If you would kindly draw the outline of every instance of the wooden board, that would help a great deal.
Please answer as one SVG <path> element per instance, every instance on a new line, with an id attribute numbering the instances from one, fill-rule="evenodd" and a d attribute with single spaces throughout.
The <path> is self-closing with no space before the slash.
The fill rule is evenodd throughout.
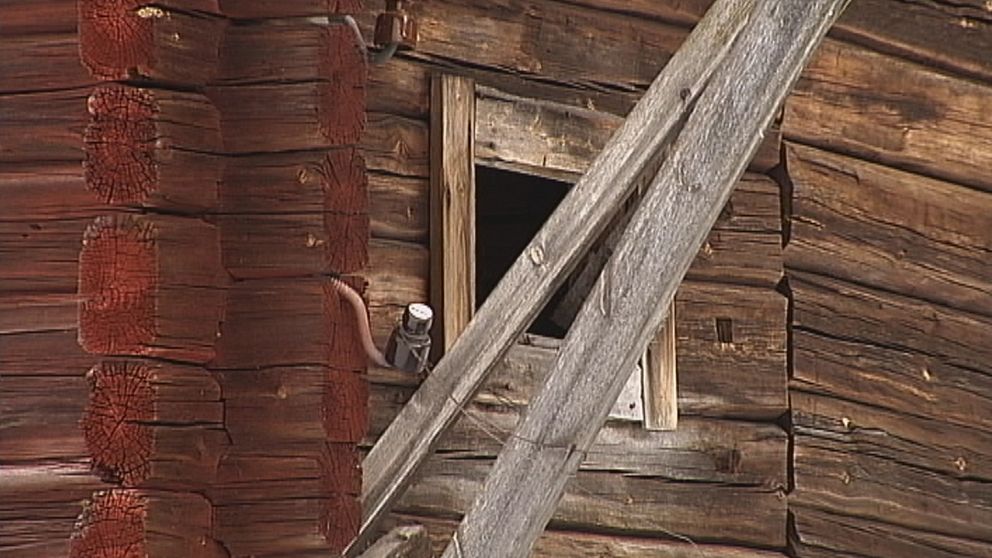
<path id="1" fill-rule="evenodd" d="M 842 279 L 950 307 L 960 311 L 992 315 L 992 260 L 988 256 L 992 248 L 992 195 L 936 180 L 797 145 L 790 145 L 787 150 L 789 176 L 792 182 L 792 223 L 790 241 L 786 250 L 786 263 L 789 267 Z"/>
<path id="2" fill-rule="evenodd" d="M 823 44 L 786 104 L 782 130 L 787 138 L 833 151 L 851 154 L 887 165 L 991 191 L 992 187 L 987 171 L 992 162 L 992 139 L 987 116 L 992 110 L 992 98 L 989 87 L 979 83 L 946 75 L 916 64 L 829 39 Z"/>

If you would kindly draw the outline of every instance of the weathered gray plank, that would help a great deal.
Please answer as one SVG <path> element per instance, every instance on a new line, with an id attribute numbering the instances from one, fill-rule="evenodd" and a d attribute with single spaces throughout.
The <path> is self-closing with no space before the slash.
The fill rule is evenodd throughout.
<path id="1" fill-rule="evenodd" d="M 618 246 L 568 334 L 544 388 L 530 404 L 527 415 L 507 443 L 485 485 L 444 554 L 446 558 L 462 556 L 525 557 L 554 512 L 570 474 L 577 469 L 626 380 L 630 369 L 664 319 L 665 303 L 672 298 L 695 253 L 726 202 L 733 187 L 761 140 L 760 136 L 824 34 L 847 2 L 843 0 L 803 1 L 768 0 L 757 4 L 747 26 L 703 93 L 646 194 Z M 732 7 L 716 2 L 709 12 L 719 14 Z"/>
<path id="2" fill-rule="evenodd" d="M 740 31 L 749 2 L 738 2 L 736 8 L 701 23 L 680 52 L 675 56 L 582 180 L 573 189 L 490 296 L 466 330 L 363 463 L 365 474 L 363 505 L 366 516 L 360 541 L 351 548 L 358 548 L 416 472 L 440 434 L 456 416 L 460 401 L 467 401 L 479 388 L 491 369 L 538 312 L 582 254 L 603 229 L 624 198 L 645 177 L 650 177 L 653 171 L 646 172 L 678 122 L 727 51 L 732 38 Z"/>
<path id="3" fill-rule="evenodd" d="M 422 526 L 411 525 L 413 526 L 401 526 L 394 529 L 381 538 L 371 547 L 361 554 L 360 558 L 431 558 L 433 555 L 426 529 Z"/>

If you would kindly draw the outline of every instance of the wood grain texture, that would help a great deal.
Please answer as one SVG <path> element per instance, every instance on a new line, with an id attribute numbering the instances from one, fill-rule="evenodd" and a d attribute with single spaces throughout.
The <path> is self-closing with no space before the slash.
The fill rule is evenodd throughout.
<path id="1" fill-rule="evenodd" d="M 667 318 L 660 331 L 649 344 L 642 362 L 643 370 L 642 378 L 644 406 L 644 427 L 650 430 L 672 431 L 677 429 L 679 416 L 677 382 L 677 329 L 674 303 L 666 312 Z"/>
<path id="2" fill-rule="evenodd" d="M 791 238 L 786 251 L 786 262 L 789 267 L 863 284 L 963 311 L 992 316 L 992 234 L 992 196 L 963 187 L 810 148 L 794 145 L 787 149 L 789 175 L 793 185 Z"/>
<path id="3" fill-rule="evenodd" d="M 821 47 L 793 94 L 786 103 L 783 130 L 786 138 L 837 152 L 846 153 L 890 166 L 967 185 L 992 192 L 992 184 L 986 172 L 992 162 L 992 137 L 988 116 L 992 111 L 992 98 L 986 85 L 940 73 L 923 66 L 829 39 Z"/>
<path id="4" fill-rule="evenodd" d="M 362 553 L 360 558 L 431 558 L 435 555 L 431 551 L 427 530 L 422 526 L 401 526 L 393 529 L 379 540 L 371 547 Z"/>
<path id="5" fill-rule="evenodd" d="M 493 293 L 457 343 L 428 378 L 423 387 L 365 460 L 365 479 L 363 537 L 370 537 L 372 529 L 414 474 L 436 440 L 455 417 L 458 408 L 449 399 L 465 400 L 478 390 L 492 368 L 552 294 L 582 253 L 601 231 L 626 195 L 636 187 L 685 107 L 677 92 L 688 88 L 690 99 L 707 79 L 726 50 L 726 42 L 740 29 L 729 20 L 702 25 L 688 42 L 684 57 L 676 57 L 667 67 L 625 124 L 607 146 L 584 178 L 572 190 Z M 707 51 L 706 65 L 697 68 L 694 57 Z"/>
<path id="6" fill-rule="evenodd" d="M 485 484 L 483 495 L 475 501 L 443 556 L 525 556 L 553 514 L 569 477 L 577 468 L 623 386 L 631 369 L 664 319 L 664 301 L 671 300 L 694 255 L 760 143 L 760 136 L 831 23 L 846 5 L 846 1 L 782 2 L 758 2 L 745 29 L 703 93 L 671 147 L 670 155 L 651 184 L 611 258 L 569 332 L 544 387 L 529 405 L 527 414 L 499 456 Z M 731 13 L 733 6 L 716 3 L 709 13 Z M 715 163 L 708 155 L 713 152 L 728 154 L 728 159 Z"/>
<path id="7" fill-rule="evenodd" d="M 442 355 L 449 350 L 468 324 L 475 312 L 476 234 L 475 135 L 475 85 L 472 80 L 441 74 L 432 78 L 431 129 L 431 187 L 430 198 L 431 304 L 436 313 L 432 336 L 436 348 L 431 351 L 436 355 Z"/>

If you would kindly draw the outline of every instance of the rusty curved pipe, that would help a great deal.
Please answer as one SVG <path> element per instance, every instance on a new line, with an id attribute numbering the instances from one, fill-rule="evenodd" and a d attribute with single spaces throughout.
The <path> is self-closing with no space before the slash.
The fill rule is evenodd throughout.
<path id="1" fill-rule="evenodd" d="M 376 347 L 373 339 L 366 305 L 360 294 L 348 284 L 338 278 L 332 278 L 330 282 L 341 296 L 348 301 L 354 310 L 358 324 L 362 345 L 369 359 L 379 367 L 393 368 L 391 364 L 387 361 L 382 352 Z"/>

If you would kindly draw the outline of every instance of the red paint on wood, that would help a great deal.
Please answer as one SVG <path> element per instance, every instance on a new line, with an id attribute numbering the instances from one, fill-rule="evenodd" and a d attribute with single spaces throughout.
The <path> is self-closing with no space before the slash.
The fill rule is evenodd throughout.
<path id="1" fill-rule="evenodd" d="M 109 87 L 96 90 L 89 98 L 88 105 L 91 120 L 84 134 L 86 158 L 84 165 L 87 188 L 91 189 L 103 202 L 111 204 L 138 204 L 146 198 L 158 180 L 156 164 L 153 153 L 157 140 L 156 127 L 153 119 L 157 113 L 153 94 L 148 90 L 134 88 Z"/>
<path id="2" fill-rule="evenodd" d="M 158 251 L 152 224 L 127 217 L 104 216 L 98 218 L 85 230 L 79 262 L 79 293 L 82 298 L 79 315 L 79 338 L 81 346 L 90 353 L 105 354 L 142 354 L 155 338 L 155 307 L 154 292 L 157 285 L 157 270 Z"/>
<path id="3" fill-rule="evenodd" d="M 341 495 L 331 497 L 328 506 L 328 518 L 325 535 L 328 544 L 335 552 L 340 552 L 347 548 L 357 535 L 361 526 L 362 511 L 360 502 L 357 497 Z"/>
<path id="4" fill-rule="evenodd" d="M 364 160 L 356 149 L 344 149 L 328 152 L 324 184 L 325 198 L 325 228 L 330 241 L 326 250 L 329 268 L 341 273 L 351 273 L 361 269 L 368 265 L 368 246 L 370 231 L 368 181 Z"/>
<path id="5" fill-rule="evenodd" d="M 366 124 L 366 105 L 367 101 L 366 88 L 368 69 L 367 59 L 354 33 L 345 25 L 328 27 L 329 53 L 321 61 L 325 66 L 319 74 L 329 76 L 326 85 L 320 89 L 320 104 L 325 115 L 321 123 L 327 136 L 342 145 L 358 143 Z"/>
<path id="6" fill-rule="evenodd" d="M 70 543 L 69 558 L 146 558 L 144 514 L 146 502 L 139 494 L 129 491 L 109 491 L 95 494 L 91 501 L 85 505 Z"/>
<path id="7" fill-rule="evenodd" d="M 361 494 L 362 480 L 361 459 L 355 443 L 328 443 L 324 466 L 325 470 L 326 487 L 327 493 L 357 496 Z"/>
<path id="8" fill-rule="evenodd" d="M 106 362 L 95 367 L 86 375 L 90 385 L 89 403 L 81 423 L 82 430 L 95 467 L 100 473 L 121 482 L 126 486 L 135 486 L 147 478 L 151 471 L 149 460 L 153 449 L 153 436 L 151 427 L 148 423 L 154 418 L 153 389 L 149 382 L 150 370 L 139 363 L 129 362 Z"/>
<path id="9" fill-rule="evenodd" d="M 330 380 L 324 398 L 324 422 L 328 441 L 338 443 L 356 443 L 362 440 L 368 431 L 368 404 L 369 390 L 368 383 L 362 374 L 348 371 L 332 370 L 328 372 Z"/>

